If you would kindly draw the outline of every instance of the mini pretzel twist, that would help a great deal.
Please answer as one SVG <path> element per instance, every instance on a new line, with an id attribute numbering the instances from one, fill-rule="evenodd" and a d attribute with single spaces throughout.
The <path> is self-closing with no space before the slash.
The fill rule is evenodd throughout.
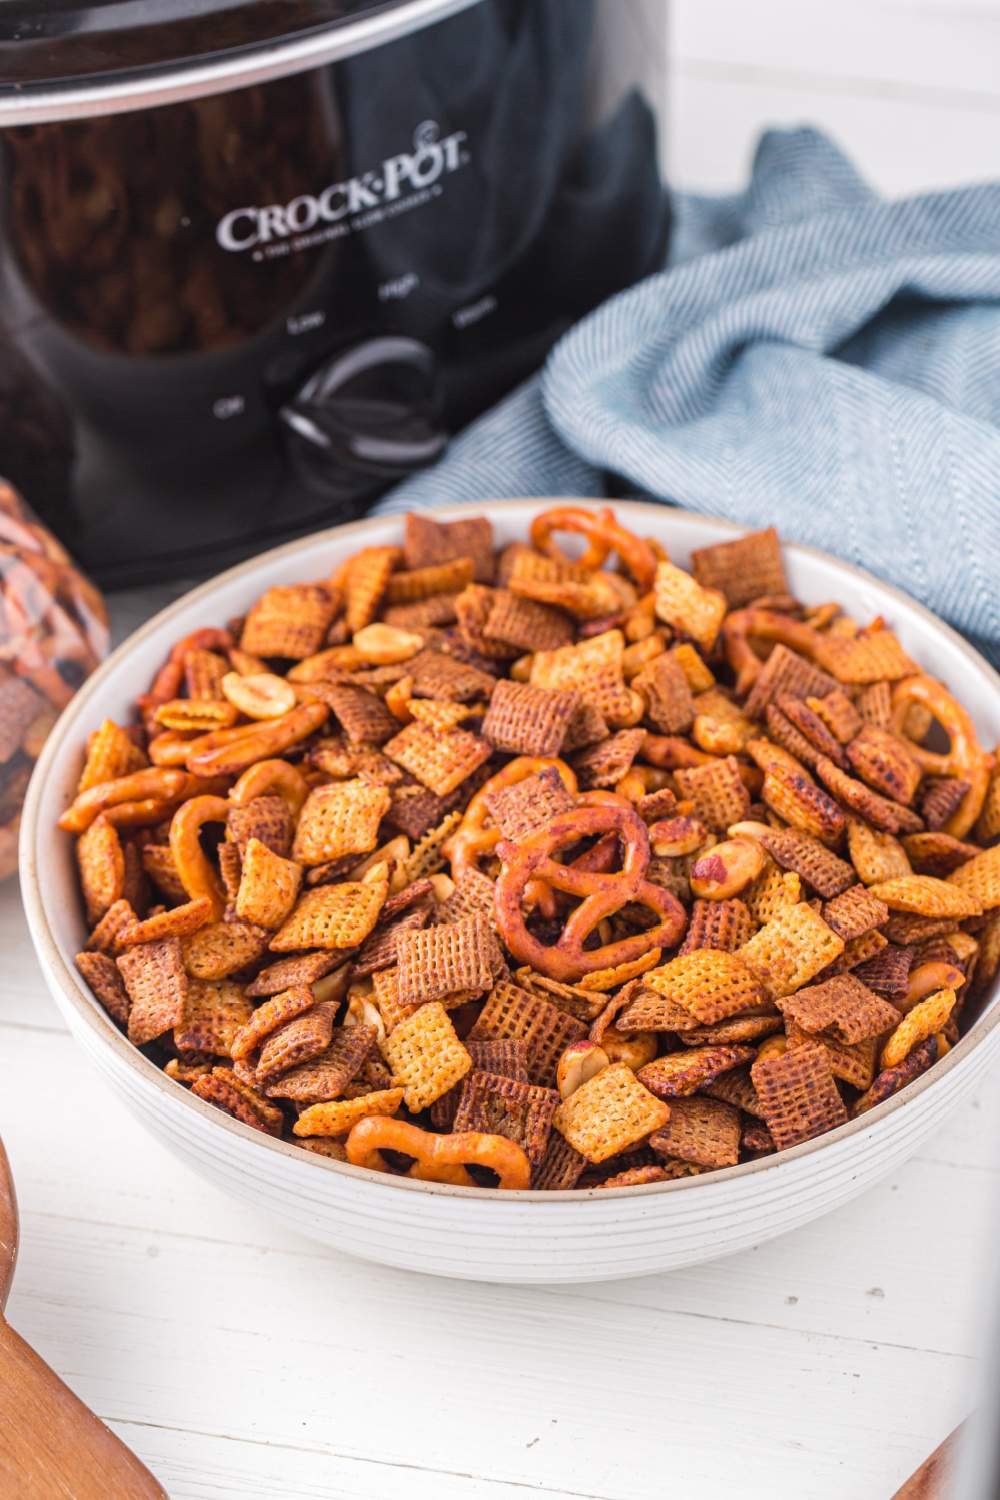
<path id="1" fill-rule="evenodd" d="M 904 739 L 910 752 L 927 774 L 952 777 L 969 782 L 969 790 L 960 805 L 943 826 L 943 832 L 961 840 L 971 829 L 979 816 L 988 788 L 993 759 L 980 743 L 970 716 L 942 684 L 922 674 L 901 680 L 894 686 L 892 698 L 892 725 L 895 733 Z M 950 742 L 948 751 L 944 753 L 930 751 L 906 737 L 905 726 L 908 710 L 914 704 L 922 705 L 943 728 Z"/>
<path id="2" fill-rule="evenodd" d="M 657 560 L 649 544 L 616 522 L 613 510 L 606 507 L 595 513 L 582 507 L 560 506 L 544 512 L 533 520 L 530 533 L 533 545 L 548 556 L 565 561 L 570 561 L 551 538 L 555 531 L 566 531 L 584 535 L 589 541 L 588 549 L 576 565 L 591 571 L 601 568 L 612 550 L 616 550 L 642 591 L 651 588 L 656 572 Z"/>
<path id="3" fill-rule="evenodd" d="M 227 903 L 220 878 L 202 847 L 199 835 L 207 823 L 226 823 L 230 804 L 224 797 L 203 795 L 194 797 L 182 804 L 173 815 L 170 827 L 169 844 L 179 878 L 190 899 L 206 898 L 212 903 L 212 921 L 221 921 Z"/>
<path id="4" fill-rule="evenodd" d="M 509 950 L 520 960 L 550 978 L 573 984 L 589 973 L 635 961 L 654 947 L 672 947 L 680 940 L 686 921 L 684 909 L 672 893 L 644 879 L 651 852 L 645 823 L 627 802 L 605 793 L 606 800 L 590 803 L 559 815 L 517 845 L 501 840 L 497 849 L 504 863 L 496 886 L 495 905 L 498 930 Z M 527 885 L 532 877 L 544 880 L 551 888 L 582 898 L 579 906 L 570 914 L 556 943 L 547 947 L 528 930 L 521 910 Z M 552 854 L 589 836 L 615 834 L 625 847 L 622 868 L 612 873 L 559 863 Z M 583 946 L 600 925 L 630 902 L 653 909 L 660 921 L 650 930 L 593 948 Z"/>
<path id="5" fill-rule="evenodd" d="M 811 660 L 815 660 L 822 638 L 820 633 L 810 625 L 785 614 L 760 608 L 751 607 L 730 613 L 722 625 L 722 638 L 727 659 L 736 676 L 736 691 L 741 696 L 749 693 L 764 664 L 750 645 L 751 638 L 782 644 Z"/>
<path id="6" fill-rule="evenodd" d="M 353 1127 L 346 1141 L 347 1161 L 353 1165 L 384 1172 L 390 1170 L 382 1153 L 383 1149 L 393 1150 L 415 1158 L 408 1175 L 420 1180 L 466 1186 L 478 1185 L 465 1168 L 469 1165 L 484 1167 L 496 1173 L 501 1190 L 523 1190 L 529 1187 L 531 1170 L 529 1160 L 521 1147 L 506 1137 L 479 1132 L 461 1132 L 448 1135 L 437 1135 L 388 1116 L 368 1116 Z"/>
<path id="7" fill-rule="evenodd" d="M 155 767 L 133 772 L 125 776 L 96 785 L 78 795 L 59 821 L 59 827 L 76 834 L 84 832 L 101 813 L 112 812 L 124 804 L 134 807 L 155 803 L 175 806 L 185 798 L 210 790 L 203 779 L 179 769 Z"/>

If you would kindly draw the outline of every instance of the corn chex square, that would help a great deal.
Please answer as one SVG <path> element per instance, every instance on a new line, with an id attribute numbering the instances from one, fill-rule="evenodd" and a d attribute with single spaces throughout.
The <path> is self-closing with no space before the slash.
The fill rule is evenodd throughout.
<path id="1" fill-rule="evenodd" d="M 390 806 L 391 794 L 386 787 L 359 778 L 318 787 L 311 791 L 302 808 L 294 838 L 293 856 L 299 863 L 314 866 L 348 855 L 368 853 L 376 847 L 379 825 Z"/>
<path id="2" fill-rule="evenodd" d="M 693 801 L 695 815 L 713 829 L 723 830 L 747 817 L 750 807 L 750 797 L 741 777 L 736 757 L 728 756 L 707 764 L 675 770 L 674 777 L 681 797 Z"/>
<path id="3" fill-rule="evenodd" d="M 536 687 L 578 692 L 581 700 L 595 707 L 610 725 L 616 726 L 631 716 L 634 707 L 633 696 L 625 682 L 623 673 L 624 635 L 619 629 L 613 629 L 554 650 L 536 652 L 532 658 L 530 684 Z"/>
<path id="4" fill-rule="evenodd" d="M 950 876 L 947 883 L 956 888 L 959 893 L 984 911 L 992 910 L 1000 906 L 1000 844 L 996 844 L 969 860 Z"/>
<path id="5" fill-rule="evenodd" d="M 714 645 L 727 610 L 726 596 L 716 589 L 703 587 L 694 577 L 672 563 L 663 561 L 658 564 L 654 586 L 656 616 L 677 631 L 693 640 L 703 652 L 709 653 Z"/>
<path id="6" fill-rule="evenodd" d="M 472 1066 L 471 1056 L 458 1037 L 444 1006 L 437 999 L 421 1005 L 413 1014 L 405 1018 L 386 1036 L 381 1045 L 384 1057 L 394 1076 L 404 1088 L 403 1099 L 407 1109 L 415 1113 L 431 1105 L 469 1072 Z"/>
<path id="7" fill-rule="evenodd" d="M 437 795 L 443 797 L 452 792 L 489 758 L 492 746 L 483 738 L 460 728 L 437 734 L 419 721 L 407 726 L 384 746 L 384 753 Z"/>
<path id="8" fill-rule="evenodd" d="M 555 1113 L 553 1124 L 568 1143 L 591 1163 L 598 1164 L 636 1144 L 667 1123 L 670 1114 L 669 1107 L 652 1095 L 625 1064 L 617 1063 L 604 1068 L 561 1103 Z"/>
<path id="9" fill-rule="evenodd" d="M 736 954 L 757 977 L 770 997 L 777 998 L 790 994 L 803 986 L 843 952 L 844 943 L 806 903 L 801 902 L 766 923 Z"/>
<path id="10" fill-rule="evenodd" d="M 659 994 L 672 1005 L 680 1006 L 703 1025 L 710 1025 L 721 1020 L 764 1005 L 766 998 L 762 984 L 737 954 L 717 949 L 699 949 L 677 956 L 661 967 L 648 972 L 643 976 L 640 996 L 627 1007 L 632 1014 L 630 1024 L 634 1026 L 636 1006 L 643 1014 L 643 1029 L 662 1029 L 656 1024 L 655 1005 L 649 992 Z"/>
<path id="11" fill-rule="evenodd" d="M 253 1007 L 240 984 L 226 980 L 214 982 L 189 980 L 185 996 L 182 1021 L 173 1027 L 174 1044 L 182 1051 L 200 1051 L 231 1058 L 234 1040 L 251 1018 Z"/>
<path id="12" fill-rule="evenodd" d="M 251 609 L 244 623 L 240 644 L 242 651 L 264 658 L 287 658 L 300 660 L 317 652 L 323 643 L 334 612 L 335 604 L 329 592 L 319 585 L 294 585 L 269 588 Z"/>
<path id="13" fill-rule="evenodd" d="M 271 939 L 269 946 L 273 951 L 282 952 L 320 948 L 330 950 L 356 947 L 361 944 L 374 927 L 387 893 L 387 882 L 344 882 L 315 888 L 304 893 L 290 915 Z"/>

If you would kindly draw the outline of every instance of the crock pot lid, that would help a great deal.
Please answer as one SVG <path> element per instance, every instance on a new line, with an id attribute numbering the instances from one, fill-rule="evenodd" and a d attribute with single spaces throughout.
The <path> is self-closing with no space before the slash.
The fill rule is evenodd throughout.
<path id="1" fill-rule="evenodd" d="M 349 56 L 400 36 L 473 4 L 475 0 L 273 0 L 101 0 L 85 5 L 76 0 L 0 0 L 0 125 L 118 112 L 240 87 Z"/>

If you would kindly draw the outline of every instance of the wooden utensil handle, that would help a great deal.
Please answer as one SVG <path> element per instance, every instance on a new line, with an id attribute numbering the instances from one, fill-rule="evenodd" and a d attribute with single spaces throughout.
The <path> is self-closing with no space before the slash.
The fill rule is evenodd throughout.
<path id="1" fill-rule="evenodd" d="M 23 1339 L 0 1316 L 0 1495 L 9 1500 L 81 1500 L 167 1500 L 165 1491 L 138 1459 L 70 1390 Z"/>
<path id="2" fill-rule="evenodd" d="M 948 1500 L 957 1441 L 962 1431 L 961 1426 L 949 1435 L 893 1496 L 893 1500 Z"/>

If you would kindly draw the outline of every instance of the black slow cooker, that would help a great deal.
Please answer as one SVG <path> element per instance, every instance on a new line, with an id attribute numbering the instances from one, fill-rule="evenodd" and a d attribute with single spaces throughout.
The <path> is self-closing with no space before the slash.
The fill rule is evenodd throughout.
<path id="1" fill-rule="evenodd" d="M 109 585 L 208 568 L 282 536 L 359 514 L 386 485 L 440 456 L 451 433 L 537 367 L 555 338 L 588 308 L 662 262 L 668 228 L 649 106 L 634 93 L 594 132 L 583 124 L 593 21 L 592 0 L 410 0 L 380 5 L 342 0 L 47 0 L 0 0 L 0 471 L 18 485 L 89 571 Z"/>

